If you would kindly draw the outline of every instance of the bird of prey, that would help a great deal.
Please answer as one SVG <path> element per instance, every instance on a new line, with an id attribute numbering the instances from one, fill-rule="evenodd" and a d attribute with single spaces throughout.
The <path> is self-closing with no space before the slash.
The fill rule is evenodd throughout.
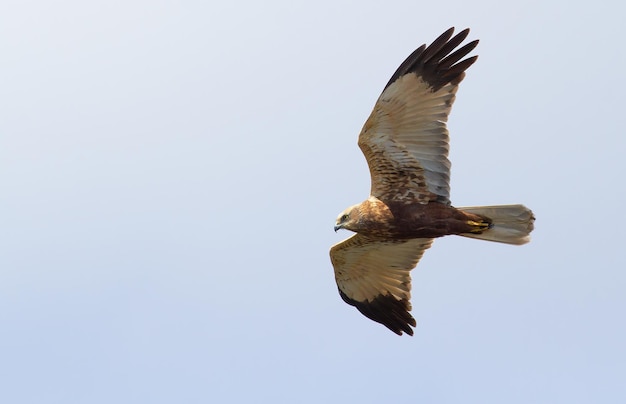
<path id="1" fill-rule="evenodd" d="M 398 335 L 404 333 L 412 335 L 416 322 L 410 313 L 411 271 L 436 237 L 455 235 L 517 245 L 527 243 L 534 224 L 534 214 L 523 205 L 504 205 L 455 208 L 450 203 L 450 163 L 448 159 L 449 139 L 446 123 L 459 85 L 469 67 L 476 61 L 477 56 L 465 57 L 478 45 L 478 39 L 459 47 L 469 33 L 468 28 L 453 36 L 454 28 L 450 28 L 427 47 L 423 45 L 413 52 L 396 70 L 380 95 L 358 138 L 358 144 L 368 163 L 371 179 L 371 191 L 368 199 L 343 211 L 337 218 L 334 230 L 346 229 L 357 233 L 330 248 L 330 255 L 340 296 L 347 303 L 355 307 L 368 318 L 382 324 Z"/>

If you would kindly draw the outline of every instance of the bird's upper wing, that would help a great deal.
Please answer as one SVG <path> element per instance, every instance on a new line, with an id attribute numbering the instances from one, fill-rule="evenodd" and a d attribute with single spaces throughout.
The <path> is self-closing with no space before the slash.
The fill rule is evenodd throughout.
<path id="1" fill-rule="evenodd" d="M 413 203 L 417 201 L 423 203 L 433 200 L 449 204 L 450 163 L 448 159 L 448 131 L 446 125 L 458 86 L 464 76 L 464 71 L 475 62 L 477 56 L 461 60 L 476 47 L 478 40 L 472 41 L 454 51 L 469 34 L 469 28 L 452 37 L 454 29 L 450 28 L 429 46 L 422 45 L 404 61 L 392 76 L 376 103 L 360 134 L 358 143 L 367 160 L 371 176 L 371 195 L 387 202 Z"/>
<path id="2" fill-rule="evenodd" d="M 409 312 L 411 310 L 410 297 L 411 283 L 410 270 L 414 268 L 426 249 L 431 246 L 434 239 L 387 240 L 373 239 L 357 234 L 331 247 L 330 254 L 340 295 L 345 302 L 356 307 L 360 312 L 369 318 L 384 325 L 399 336 L 404 332 L 413 336 L 412 326 L 416 327 L 416 322 Z"/>

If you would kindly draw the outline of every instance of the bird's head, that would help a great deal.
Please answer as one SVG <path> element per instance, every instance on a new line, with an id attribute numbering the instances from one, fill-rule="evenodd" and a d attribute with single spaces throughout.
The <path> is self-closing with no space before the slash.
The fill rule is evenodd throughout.
<path id="1" fill-rule="evenodd" d="M 340 229 L 345 229 L 353 231 L 357 231 L 357 226 L 360 216 L 359 209 L 359 205 L 355 205 L 350 207 L 345 210 L 337 217 L 334 229 L 336 233 Z"/>

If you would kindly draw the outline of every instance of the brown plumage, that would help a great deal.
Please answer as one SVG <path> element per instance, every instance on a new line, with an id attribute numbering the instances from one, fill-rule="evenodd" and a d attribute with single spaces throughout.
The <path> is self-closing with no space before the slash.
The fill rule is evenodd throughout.
<path id="1" fill-rule="evenodd" d="M 450 28 L 427 47 L 423 44 L 405 60 L 392 76 L 376 103 L 359 136 L 358 143 L 368 163 L 371 179 L 370 198 L 345 210 L 336 220 L 335 230 L 346 229 L 358 233 L 332 247 L 330 254 L 340 295 L 345 302 L 354 306 L 367 317 L 384 325 L 397 334 L 412 334 L 416 323 L 410 312 L 411 271 L 436 237 L 456 235 L 512 244 L 523 244 L 529 241 L 529 233 L 533 230 L 534 217 L 531 211 L 522 205 L 509 205 L 456 208 L 451 205 L 449 197 L 450 163 L 448 159 L 448 133 L 446 124 L 459 84 L 464 78 L 466 69 L 476 61 L 477 56 L 465 58 L 478 44 L 477 39 L 456 49 L 467 37 L 469 28 L 452 37 L 454 29 Z"/>

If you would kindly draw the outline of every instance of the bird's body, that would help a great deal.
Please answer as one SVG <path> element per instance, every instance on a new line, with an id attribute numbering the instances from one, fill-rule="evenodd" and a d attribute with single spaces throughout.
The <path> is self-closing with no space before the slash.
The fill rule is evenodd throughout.
<path id="1" fill-rule="evenodd" d="M 486 217 L 462 211 L 450 205 L 436 202 L 406 204 L 395 202 L 386 203 L 374 197 L 371 197 L 351 209 L 355 219 L 352 223 L 337 228 L 344 228 L 366 236 L 373 237 L 401 239 L 424 238 L 435 238 L 450 235 L 457 235 L 465 233 L 480 233 L 490 226 L 491 220 Z"/>
<path id="2" fill-rule="evenodd" d="M 449 138 L 446 124 L 459 84 L 464 78 L 466 69 L 476 61 L 477 56 L 462 59 L 477 46 L 477 40 L 457 48 L 469 34 L 468 28 L 455 36 L 451 27 L 429 46 L 422 45 L 405 60 L 392 76 L 376 103 L 360 134 L 358 143 L 368 163 L 371 179 L 370 196 L 364 201 L 347 209 L 339 215 L 334 228 L 351 230 L 357 234 L 331 247 L 330 254 L 340 295 L 345 302 L 354 306 L 367 317 L 384 325 L 397 334 L 412 334 L 416 322 L 410 314 L 411 271 L 436 237 L 455 235 L 511 244 L 523 244 L 529 241 L 529 235 L 533 228 L 534 217 L 531 211 L 522 205 L 504 205 L 455 208 L 450 202 L 450 162 L 448 158 Z"/>

